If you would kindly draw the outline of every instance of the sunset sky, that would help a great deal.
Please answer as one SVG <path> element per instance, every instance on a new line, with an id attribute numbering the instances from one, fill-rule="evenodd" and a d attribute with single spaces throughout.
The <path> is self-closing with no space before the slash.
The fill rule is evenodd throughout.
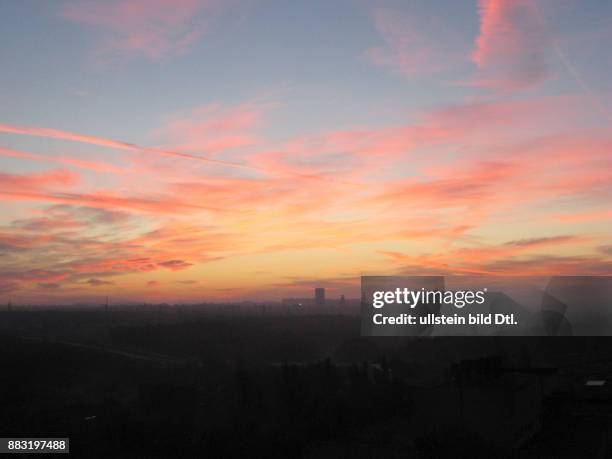
<path id="1" fill-rule="evenodd" d="M 450 273 L 559 274 L 612 274 L 612 2 L 587 0 L 375 1 L 142 0 L 84 1 L 0 0 L 0 300 L 41 304 L 114 301 L 196 302 L 217 300 L 270 299 L 309 295 L 313 286 L 327 286 L 329 296 L 354 295 L 361 275 Z"/>

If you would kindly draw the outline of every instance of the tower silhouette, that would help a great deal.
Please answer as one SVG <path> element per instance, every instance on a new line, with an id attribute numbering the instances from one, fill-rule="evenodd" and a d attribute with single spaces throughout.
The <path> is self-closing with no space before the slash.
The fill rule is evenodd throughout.
<path id="1" fill-rule="evenodd" d="M 318 306 L 324 306 L 325 304 L 325 288 L 315 288 L 315 304 Z"/>

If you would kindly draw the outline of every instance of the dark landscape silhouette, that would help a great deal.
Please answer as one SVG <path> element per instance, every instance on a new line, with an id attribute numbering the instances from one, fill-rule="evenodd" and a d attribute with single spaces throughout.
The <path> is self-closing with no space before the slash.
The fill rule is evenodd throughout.
<path id="1" fill-rule="evenodd" d="M 608 454 L 612 411 L 612 397 L 608 379 L 612 373 L 612 340 L 605 338 L 454 337 L 450 338 L 361 337 L 359 318 L 346 299 L 345 310 L 301 310 L 299 314 L 275 304 L 146 305 L 27 308 L 13 304 L 0 314 L 1 413 L 0 429 L 6 437 L 71 437 L 71 453 L 96 457 L 362 457 L 490 457 L 492 453 L 504 457 L 570 457 Z"/>

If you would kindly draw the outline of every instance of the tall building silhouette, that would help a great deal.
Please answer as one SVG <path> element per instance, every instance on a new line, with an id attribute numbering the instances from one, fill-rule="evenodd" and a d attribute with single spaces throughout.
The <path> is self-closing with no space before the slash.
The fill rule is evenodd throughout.
<path id="1" fill-rule="evenodd" d="M 315 288 L 315 305 L 318 306 L 324 306 L 325 304 L 325 288 Z"/>

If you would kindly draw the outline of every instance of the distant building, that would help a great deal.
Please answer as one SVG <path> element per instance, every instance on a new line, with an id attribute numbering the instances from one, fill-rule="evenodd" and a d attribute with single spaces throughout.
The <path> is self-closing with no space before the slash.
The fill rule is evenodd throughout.
<path id="1" fill-rule="evenodd" d="M 315 305 L 321 307 L 325 305 L 325 288 L 315 288 Z"/>

